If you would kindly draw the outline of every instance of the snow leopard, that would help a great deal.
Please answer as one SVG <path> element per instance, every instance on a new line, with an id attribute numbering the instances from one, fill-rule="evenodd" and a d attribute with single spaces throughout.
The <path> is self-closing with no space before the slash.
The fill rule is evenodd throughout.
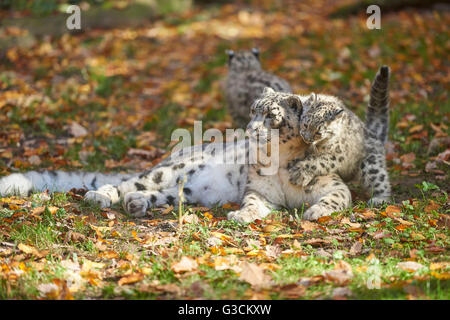
<path id="1" fill-rule="evenodd" d="M 263 70 L 262 69 L 259 57 L 260 54 L 258 48 L 254 48 L 250 51 L 241 51 L 235 52 L 231 50 L 227 50 L 228 58 L 228 72 L 225 84 L 225 95 L 228 106 L 228 110 L 233 119 L 234 124 L 239 128 L 245 128 L 250 120 L 249 109 L 252 104 L 261 94 L 265 87 L 270 87 L 276 91 L 289 93 L 293 92 L 289 84 L 285 80 Z"/>
<path id="2" fill-rule="evenodd" d="M 294 160 L 289 166 L 290 182 L 306 187 L 314 177 L 333 173 L 337 173 L 345 182 L 357 179 L 371 196 L 369 203 L 375 205 L 381 204 L 389 199 L 391 190 L 386 165 L 384 144 L 386 140 L 388 125 L 388 93 L 389 69 L 386 65 L 379 69 L 372 86 L 365 124 L 350 110 L 345 107 L 342 101 L 333 96 L 311 94 L 303 106 L 303 112 L 300 122 L 300 134 L 305 142 L 310 146 L 305 154 L 305 157 Z"/>
<path id="3" fill-rule="evenodd" d="M 25 195 L 31 192 L 48 189 L 52 191 L 66 191 L 72 188 L 85 188 L 89 189 L 85 196 L 85 200 L 97 202 L 101 207 L 108 207 L 121 201 L 125 211 L 136 217 L 144 217 L 149 209 L 167 204 L 176 205 L 181 202 L 211 207 L 231 202 L 241 203 L 240 210 L 230 212 L 227 218 L 246 223 L 267 216 L 272 210 L 284 208 L 299 208 L 306 203 L 311 205 L 304 213 L 304 219 L 314 219 L 348 207 L 351 203 L 351 195 L 347 186 L 336 173 L 317 177 L 306 187 L 293 185 L 289 180 L 288 164 L 293 160 L 303 156 L 308 147 L 299 134 L 299 124 L 302 111 L 302 105 L 308 97 L 276 92 L 270 88 L 265 88 L 261 97 L 254 102 L 251 107 L 252 118 L 248 125 L 248 138 L 222 143 L 214 143 L 192 146 L 175 151 L 153 168 L 135 175 L 108 175 L 97 173 L 67 173 L 59 171 L 16 173 L 0 179 L 0 194 L 4 195 L 13 193 Z M 276 136 L 279 140 L 278 150 L 279 154 L 277 171 L 267 174 L 266 170 L 268 163 L 259 161 L 249 162 L 251 141 L 256 138 L 261 138 L 263 148 L 269 146 Z"/>

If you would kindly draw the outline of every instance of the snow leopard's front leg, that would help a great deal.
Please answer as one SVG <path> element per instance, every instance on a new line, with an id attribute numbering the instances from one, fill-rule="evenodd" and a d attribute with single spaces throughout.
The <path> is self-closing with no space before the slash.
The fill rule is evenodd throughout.
<path id="1" fill-rule="evenodd" d="M 271 211 L 280 207 L 284 200 L 284 195 L 280 187 L 280 183 L 277 175 L 271 176 L 262 176 L 257 167 L 251 166 L 250 165 L 248 175 L 247 182 L 240 210 L 234 211 L 228 213 L 228 218 L 243 223 L 247 223 L 255 220 L 256 219 L 261 219 L 268 215 Z"/>
<path id="2" fill-rule="evenodd" d="M 314 177 L 327 175 L 335 171 L 335 165 L 332 158 L 328 155 L 324 154 L 313 154 L 309 153 L 305 158 L 301 159 L 295 159 L 289 162 L 288 167 L 289 175 L 289 179 L 290 183 L 300 186 L 305 187 L 314 179 Z M 338 161 L 335 156 L 333 160 Z"/>

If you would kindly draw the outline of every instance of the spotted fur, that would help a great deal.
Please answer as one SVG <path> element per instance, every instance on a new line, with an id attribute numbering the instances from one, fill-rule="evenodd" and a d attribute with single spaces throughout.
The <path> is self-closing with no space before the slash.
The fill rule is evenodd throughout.
<path id="1" fill-rule="evenodd" d="M 176 205 L 181 201 L 179 197 L 182 185 L 185 202 L 210 207 L 230 202 L 242 203 L 241 209 L 230 213 L 228 218 L 243 222 L 248 222 L 265 216 L 273 210 L 281 208 L 299 208 L 306 203 L 312 204 L 303 216 L 308 219 L 314 219 L 348 207 L 351 202 L 351 195 L 346 185 L 338 175 L 332 174 L 315 178 L 315 183 L 305 188 L 291 184 L 289 180 L 288 164 L 296 158 L 303 157 L 307 147 L 299 135 L 299 121 L 302 110 L 302 103 L 308 98 L 276 92 L 267 87 L 262 97 L 252 105 L 252 118 L 248 126 L 251 138 L 222 144 L 214 143 L 185 148 L 175 152 L 151 169 L 136 175 L 105 175 L 98 173 L 29 172 L 22 174 L 14 174 L 0 179 L 0 194 L 4 195 L 13 193 L 26 194 L 31 191 L 40 191 L 47 188 L 60 191 L 65 191 L 72 187 L 85 187 L 91 190 L 86 193 L 85 199 L 96 202 L 103 207 L 108 207 L 122 200 L 125 210 L 135 216 L 144 216 L 148 209 L 166 204 Z M 278 129 L 279 144 L 279 168 L 274 174 L 263 174 L 267 164 L 259 163 L 249 165 L 249 139 L 260 137 L 269 144 L 274 138 L 270 133 L 270 129 Z M 226 164 L 222 163 L 223 157 L 235 159 L 234 163 Z M 267 104 L 269 96 L 272 102 Z"/>
<path id="2" fill-rule="evenodd" d="M 244 129 L 250 120 L 249 109 L 255 100 L 259 98 L 265 87 L 269 87 L 280 92 L 292 92 L 292 89 L 286 81 L 270 73 L 263 71 L 259 59 L 259 52 L 256 48 L 251 51 L 242 51 L 234 53 L 233 51 L 227 51 L 229 57 L 228 64 L 228 73 L 225 86 L 225 94 L 228 105 L 228 109 L 233 119 L 235 125 Z"/>
<path id="3" fill-rule="evenodd" d="M 388 200 L 390 196 L 390 184 L 386 167 L 384 142 L 386 138 L 388 122 L 386 102 L 387 104 L 388 98 L 379 96 L 386 96 L 387 92 L 380 93 L 376 88 L 387 88 L 386 82 L 389 77 L 385 72 L 387 67 L 382 67 L 378 73 L 372 86 L 371 94 L 377 97 L 372 97 L 367 111 L 371 124 L 377 124 L 367 126 L 336 97 L 312 94 L 304 105 L 304 110 L 300 122 L 300 133 L 304 140 L 310 147 L 304 158 L 297 159 L 290 164 L 290 182 L 299 185 L 306 186 L 312 181 L 314 177 L 334 173 L 338 174 L 344 181 L 358 180 L 371 196 L 370 203 L 379 204 Z M 382 118 L 377 118 L 378 114 Z"/>

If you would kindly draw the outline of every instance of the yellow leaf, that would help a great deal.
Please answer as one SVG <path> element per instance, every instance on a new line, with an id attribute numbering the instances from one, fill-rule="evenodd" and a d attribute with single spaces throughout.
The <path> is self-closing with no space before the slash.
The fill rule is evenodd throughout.
<path id="1" fill-rule="evenodd" d="M 27 245 L 25 244 L 21 243 L 18 245 L 18 249 L 27 254 L 31 254 L 39 257 L 41 256 L 39 252 L 35 247 Z"/>
<path id="2" fill-rule="evenodd" d="M 135 273 L 121 278 L 118 282 L 118 285 L 122 286 L 121 285 L 133 283 L 140 281 L 144 278 L 144 274 L 140 273 Z"/>
<path id="3" fill-rule="evenodd" d="M 266 232 L 270 233 L 277 232 L 283 229 L 283 226 L 278 224 L 270 224 L 263 227 L 263 231 Z"/>
<path id="4" fill-rule="evenodd" d="M 412 232 L 411 235 L 411 237 L 415 240 L 425 240 L 426 238 L 426 237 L 419 233 Z"/>
<path id="5" fill-rule="evenodd" d="M 431 275 L 436 278 L 442 280 L 449 280 L 450 278 L 450 272 L 442 273 L 438 273 L 433 271 L 432 273 L 431 271 Z"/>
<path id="6" fill-rule="evenodd" d="M 438 262 L 436 263 L 431 263 L 429 267 L 431 271 L 439 270 L 445 268 L 449 268 L 450 266 L 450 262 Z"/>

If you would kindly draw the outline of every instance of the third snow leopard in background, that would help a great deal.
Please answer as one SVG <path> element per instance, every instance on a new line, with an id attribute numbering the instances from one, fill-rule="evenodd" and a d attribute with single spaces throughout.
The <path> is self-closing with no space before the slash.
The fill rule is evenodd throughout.
<path id="1" fill-rule="evenodd" d="M 255 48 L 250 51 L 242 51 L 236 52 L 229 50 L 227 51 L 228 57 L 228 73 L 225 86 L 225 94 L 228 105 L 228 110 L 233 119 L 234 125 L 240 128 L 245 128 L 250 120 L 249 114 L 251 105 L 260 97 L 265 87 L 271 88 L 278 92 L 292 93 L 292 89 L 286 81 L 272 74 L 262 70 L 261 64 L 259 60 L 259 50 Z"/>

